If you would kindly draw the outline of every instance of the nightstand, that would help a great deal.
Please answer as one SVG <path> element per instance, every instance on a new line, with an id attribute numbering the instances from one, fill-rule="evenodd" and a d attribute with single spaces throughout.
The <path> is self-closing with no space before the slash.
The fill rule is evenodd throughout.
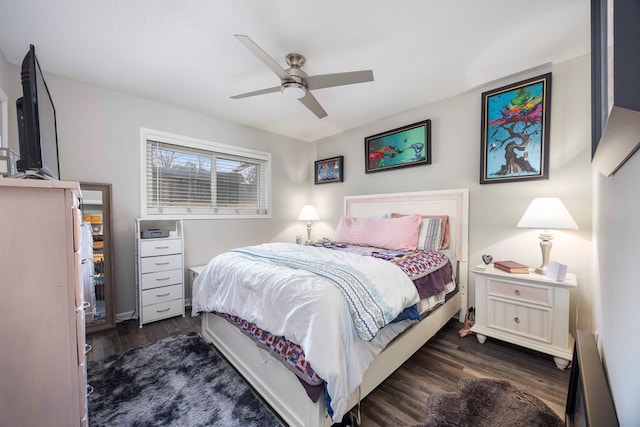
<path id="1" fill-rule="evenodd" d="M 202 265 L 198 266 L 195 266 L 189 267 L 189 273 L 188 271 L 189 277 L 189 284 L 191 289 L 193 289 L 193 283 L 198 276 L 203 270 L 206 266 L 207 265 Z"/>
<path id="2" fill-rule="evenodd" d="M 516 274 L 504 272 L 491 266 L 480 265 L 471 270 L 476 275 L 475 288 L 475 325 L 471 328 L 480 343 L 484 343 L 487 336 L 498 339 L 554 356 L 554 360 L 558 369 L 566 369 L 572 357 L 573 339 L 569 333 L 570 290 L 577 286 L 576 274 L 567 273 L 565 281 L 553 281 L 538 273 Z"/>

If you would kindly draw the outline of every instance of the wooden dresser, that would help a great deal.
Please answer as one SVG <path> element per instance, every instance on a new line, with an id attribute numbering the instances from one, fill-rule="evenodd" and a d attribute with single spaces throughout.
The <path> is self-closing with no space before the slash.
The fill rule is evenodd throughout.
<path id="1" fill-rule="evenodd" d="M 83 292 L 80 277 L 81 271 L 80 242 L 79 184 L 74 182 L 0 178 L 0 316 L 0 341 L 2 348 L 0 355 L 0 424 L 10 426 L 84 426 L 88 425 Z"/>

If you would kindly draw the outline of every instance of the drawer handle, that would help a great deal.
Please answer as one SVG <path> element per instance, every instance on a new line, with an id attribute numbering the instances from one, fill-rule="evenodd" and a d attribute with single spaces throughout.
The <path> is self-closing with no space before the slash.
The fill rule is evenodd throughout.
<path id="1" fill-rule="evenodd" d="M 165 297 L 170 295 L 170 292 L 166 292 L 168 293 L 160 294 L 156 294 L 156 297 Z"/>
<path id="2" fill-rule="evenodd" d="M 85 264 L 88 263 L 88 259 L 84 259 L 84 258 L 81 260 L 81 264 Z"/>
<path id="3" fill-rule="evenodd" d="M 155 249 L 167 249 L 171 246 L 166 245 L 164 246 L 155 246 Z"/>
<path id="4" fill-rule="evenodd" d="M 157 278 L 154 280 L 159 281 L 163 281 L 168 280 L 171 278 L 169 277 L 165 277 L 161 278 Z"/>
<path id="5" fill-rule="evenodd" d="M 83 302 L 82 308 L 85 309 L 90 307 L 91 305 L 91 303 L 87 301 Z"/>
<path id="6" fill-rule="evenodd" d="M 520 295 L 520 291 L 517 289 L 514 291 L 515 295 L 519 296 Z"/>
<path id="7" fill-rule="evenodd" d="M 514 317 L 514 322 L 518 324 L 520 323 L 520 319 L 518 317 Z"/>
<path id="8" fill-rule="evenodd" d="M 166 312 L 170 310 L 170 308 L 165 308 L 167 309 L 156 310 L 157 314 L 158 313 Z"/>
<path id="9" fill-rule="evenodd" d="M 155 265 L 167 265 L 171 263 L 168 261 L 166 262 L 156 262 Z"/>
<path id="10" fill-rule="evenodd" d="M 94 387 L 89 384 L 87 384 L 87 397 L 91 396 L 92 395 L 94 391 Z"/>
<path id="11" fill-rule="evenodd" d="M 84 353 L 85 354 L 89 353 L 92 350 L 92 346 L 88 344 L 85 344 Z"/>

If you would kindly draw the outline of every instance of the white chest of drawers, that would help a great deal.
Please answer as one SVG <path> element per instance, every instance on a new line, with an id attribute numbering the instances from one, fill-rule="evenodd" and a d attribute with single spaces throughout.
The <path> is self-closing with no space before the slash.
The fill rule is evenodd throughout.
<path id="1" fill-rule="evenodd" d="M 525 274 L 513 274 L 501 271 L 491 266 L 479 266 L 471 270 L 476 276 L 475 286 L 476 304 L 475 324 L 472 329 L 480 343 L 484 343 L 487 336 L 505 341 L 554 356 L 554 361 L 559 369 L 565 369 L 572 357 L 573 339 L 569 333 L 570 290 L 578 285 L 575 274 L 567 274 L 566 279 L 561 282 L 551 280 L 542 275 L 533 273 Z"/>
<path id="2" fill-rule="evenodd" d="M 137 219 L 136 224 L 136 250 L 137 290 L 139 321 L 141 327 L 146 323 L 181 315 L 185 316 L 184 301 L 184 266 L 182 224 L 181 220 L 161 221 L 162 225 L 155 220 Z M 150 228 L 155 228 L 159 226 L 171 227 L 170 237 L 145 239 L 141 239 L 141 231 Z"/>

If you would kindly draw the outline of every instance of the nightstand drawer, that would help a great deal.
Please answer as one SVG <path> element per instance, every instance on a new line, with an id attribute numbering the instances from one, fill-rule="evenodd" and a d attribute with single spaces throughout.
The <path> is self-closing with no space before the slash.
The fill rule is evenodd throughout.
<path id="1" fill-rule="evenodd" d="M 183 269 L 176 269 L 174 270 L 162 271 L 151 273 L 146 273 L 141 275 L 141 290 L 143 290 L 165 286 L 183 283 Z"/>
<path id="2" fill-rule="evenodd" d="M 182 239 L 173 239 L 167 238 L 165 239 L 158 239 L 142 241 L 140 243 L 140 253 L 142 257 L 155 256 L 173 254 L 178 254 L 182 253 Z"/>
<path id="3" fill-rule="evenodd" d="M 141 266 L 141 273 L 148 273 L 171 270 L 178 269 L 182 269 L 182 255 L 178 254 L 176 255 L 172 255 L 152 257 L 142 258 L 140 262 Z"/>
<path id="4" fill-rule="evenodd" d="M 551 307 L 552 305 L 552 289 L 548 287 L 531 286 L 520 283 L 508 282 L 494 279 L 490 279 L 488 285 L 487 294 L 511 299 L 517 301 L 539 304 Z"/>
<path id="5" fill-rule="evenodd" d="M 142 307 L 142 318 L 144 323 L 153 322 L 153 321 L 184 314 L 183 299 L 178 299 L 162 303 Z"/>
<path id="6" fill-rule="evenodd" d="M 142 305 L 145 306 L 173 300 L 182 298 L 182 294 L 183 290 L 182 284 L 178 284 L 176 285 L 168 286 L 142 291 Z"/>
<path id="7" fill-rule="evenodd" d="M 552 333 L 551 329 L 552 321 L 552 313 L 550 309 L 539 308 L 530 306 L 511 303 L 492 298 L 488 298 L 487 322 L 487 327 L 501 330 L 516 334 L 527 338 L 534 339 L 548 343 L 552 342 Z"/>

